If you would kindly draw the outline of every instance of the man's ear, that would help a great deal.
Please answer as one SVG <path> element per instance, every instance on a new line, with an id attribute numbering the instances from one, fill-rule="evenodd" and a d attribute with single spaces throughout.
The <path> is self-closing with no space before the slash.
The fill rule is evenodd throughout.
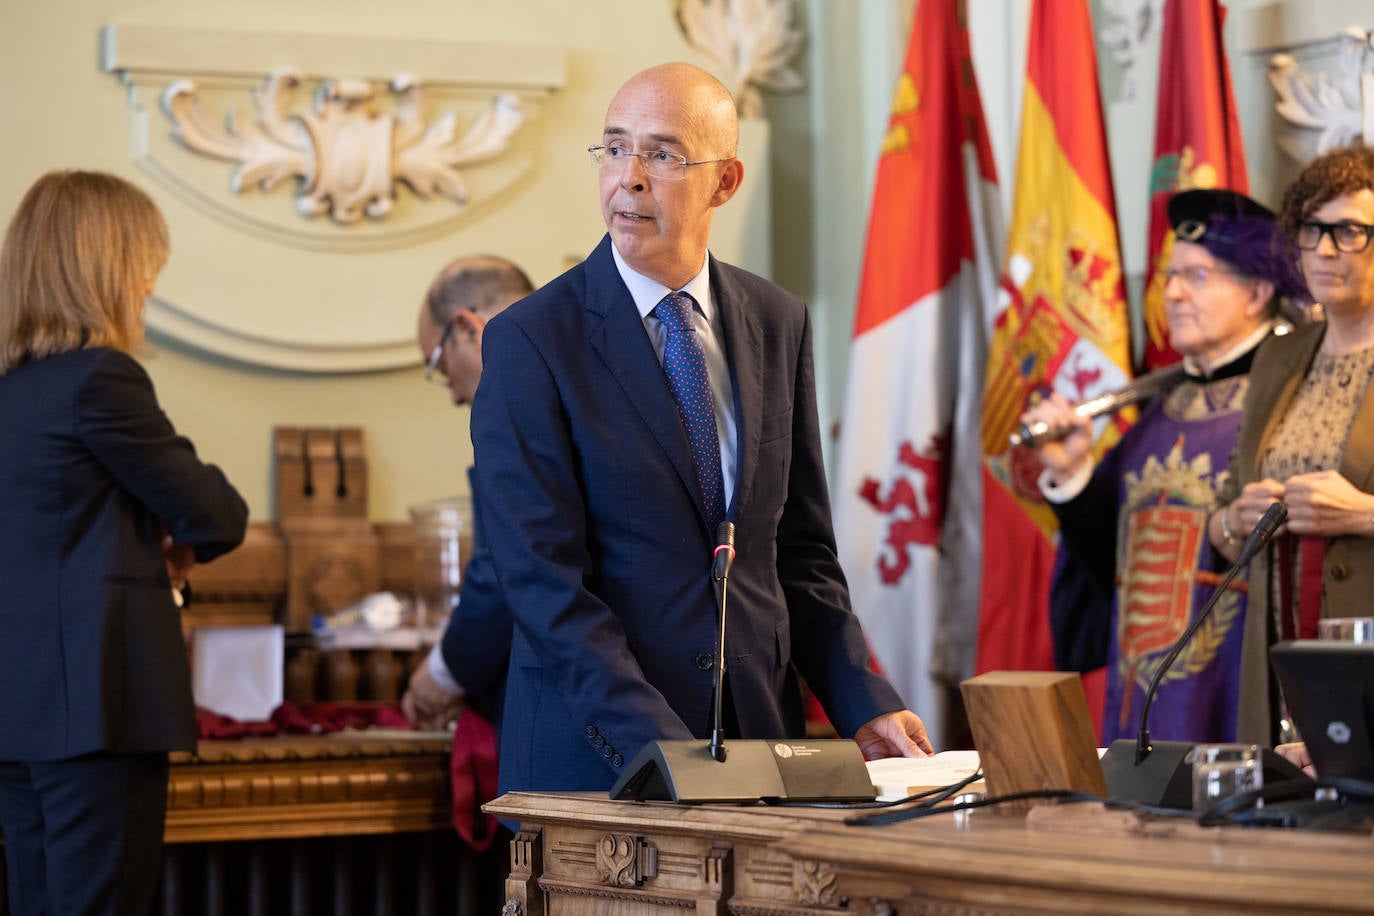
<path id="1" fill-rule="evenodd" d="M 717 187 L 714 192 L 711 199 L 711 206 L 718 207 L 730 200 L 738 190 L 742 182 L 744 170 L 742 162 L 737 158 L 733 158 L 722 167 Z"/>
<path id="2" fill-rule="evenodd" d="M 486 323 L 486 319 L 474 309 L 468 308 L 459 308 L 454 313 L 451 320 L 454 324 L 455 335 L 460 335 L 475 339 L 480 335 Z"/>
<path id="3" fill-rule="evenodd" d="M 1263 319 L 1271 301 L 1275 294 L 1275 286 L 1272 281 L 1260 279 L 1255 282 L 1250 300 L 1246 304 L 1246 314 L 1256 319 Z"/>

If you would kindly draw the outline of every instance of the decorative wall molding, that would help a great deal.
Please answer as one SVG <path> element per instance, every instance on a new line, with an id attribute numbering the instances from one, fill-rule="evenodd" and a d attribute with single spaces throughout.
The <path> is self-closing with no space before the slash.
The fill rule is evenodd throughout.
<path id="1" fill-rule="evenodd" d="M 217 128 L 204 117 L 194 81 L 180 79 L 167 87 L 160 96 L 160 107 L 174 126 L 174 135 L 189 151 L 237 163 L 228 186 L 235 195 L 255 187 L 268 191 L 284 179 L 297 178 L 296 209 L 301 217 L 312 218 L 326 213 L 337 222 L 347 224 L 364 218 L 382 219 L 392 210 L 396 183 L 401 181 L 422 198 L 441 195 L 464 207 L 470 195 L 458 168 L 490 160 L 506 151 L 510 137 L 526 118 L 519 99 L 509 92 L 498 95 L 459 138 L 454 113 L 447 113 L 427 124 L 422 118 L 423 86 L 404 74 L 389 81 L 388 88 L 396 103 L 395 113 L 388 116 L 374 111 L 374 86 L 362 80 L 330 78 L 320 82 L 312 111 L 294 115 L 289 108 L 302 74 L 285 68 L 270 75 L 252 93 L 258 120 L 240 119 L 232 108 L 227 114 L 225 129 Z"/>
<path id="2" fill-rule="evenodd" d="M 792 0 L 676 0 L 676 15 L 683 34 L 692 46 L 711 60 L 734 97 L 742 118 L 763 117 L 763 106 L 760 90 L 779 92 L 797 92 L 805 86 L 803 76 L 791 66 L 802 45 L 803 33 L 794 26 L 795 8 Z"/>
<path id="3" fill-rule="evenodd" d="M 100 30 L 99 66 L 126 86 L 130 157 L 173 222 L 174 238 L 198 237 L 196 246 L 181 247 L 145 314 L 151 331 L 201 350 L 251 364 L 308 372 L 366 372 L 415 365 L 413 291 L 403 292 L 382 266 L 404 263 L 403 250 L 430 248 L 529 182 L 540 160 L 543 103 L 567 84 L 568 54 L 563 48 L 350 35 L 300 34 L 120 24 Z"/>
<path id="4" fill-rule="evenodd" d="M 1106 22 L 1096 30 L 1098 41 L 1122 70 L 1116 101 L 1129 102 L 1135 99 L 1139 90 L 1137 83 L 1137 69 L 1141 54 L 1151 35 L 1159 31 L 1163 10 L 1163 0 L 1100 0 Z"/>
<path id="5" fill-rule="evenodd" d="M 1275 109 L 1285 121 L 1302 130 L 1319 132 L 1316 147 L 1318 153 L 1355 143 L 1374 146 L 1374 32 L 1352 24 L 1342 32 L 1336 72 L 1320 71 L 1314 75 L 1306 72 L 1292 54 L 1276 53 L 1269 64 L 1269 80 L 1279 98 Z M 1302 144 L 1280 138 L 1279 144 L 1294 160 L 1303 161 L 1306 157 Z"/>

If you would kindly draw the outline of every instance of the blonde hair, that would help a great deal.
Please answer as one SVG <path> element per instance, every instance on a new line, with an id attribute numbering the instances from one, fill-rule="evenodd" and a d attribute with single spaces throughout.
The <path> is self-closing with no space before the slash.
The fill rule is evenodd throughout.
<path id="1" fill-rule="evenodd" d="M 119 177 L 105 173 L 70 170 L 46 173 L 29 189 L 12 218 L 0 250 L 0 375 L 32 360 L 81 348 L 105 346 L 131 353 L 144 339 L 141 311 L 146 289 L 168 259 L 169 245 L 166 223 L 154 202 L 141 190 Z"/>

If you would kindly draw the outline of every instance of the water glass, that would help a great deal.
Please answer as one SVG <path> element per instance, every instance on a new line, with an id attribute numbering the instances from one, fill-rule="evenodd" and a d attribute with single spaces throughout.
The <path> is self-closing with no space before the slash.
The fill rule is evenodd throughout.
<path id="1" fill-rule="evenodd" d="M 1226 799 L 1261 787 L 1263 781 L 1260 750 L 1257 745 L 1243 744 L 1212 744 L 1196 746 L 1191 755 L 1193 760 L 1193 811 L 1198 812 L 1207 811 Z"/>
<path id="2" fill-rule="evenodd" d="M 1318 639 L 1327 640 L 1361 643 L 1374 643 L 1374 617 L 1343 617 L 1341 618 L 1325 618 L 1318 620 Z"/>

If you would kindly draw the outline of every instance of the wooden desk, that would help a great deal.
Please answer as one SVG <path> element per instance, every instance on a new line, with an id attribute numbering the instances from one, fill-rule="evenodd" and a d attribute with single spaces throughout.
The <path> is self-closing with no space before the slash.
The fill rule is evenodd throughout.
<path id="1" fill-rule="evenodd" d="M 253 839 L 384 834 L 448 829 L 450 822 L 448 758 L 453 738 L 443 733 L 417 733 L 413 736 L 369 736 L 362 732 L 314 736 L 287 736 L 220 741 L 201 740 L 195 754 L 172 754 L 165 839 L 168 844 Z"/>
<path id="2" fill-rule="evenodd" d="M 1065 806 L 1032 814 L 974 811 L 961 826 L 948 814 L 880 828 L 846 827 L 843 812 L 801 809 L 694 807 L 613 802 L 600 795 L 545 795 L 512 793 L 488 805 L 488 810 L 524 825 L 512 846 L 512 872 L 507 881 L 506 916 L 691 912 L 721 914 L 901 914 L 1114 913 L 1311 913 L 1374 912 L 1374 838 L 1339 834 L 1236 828 L 1202 829 L 1183 821 L 1143 821 L 1095 806 Z"/>

